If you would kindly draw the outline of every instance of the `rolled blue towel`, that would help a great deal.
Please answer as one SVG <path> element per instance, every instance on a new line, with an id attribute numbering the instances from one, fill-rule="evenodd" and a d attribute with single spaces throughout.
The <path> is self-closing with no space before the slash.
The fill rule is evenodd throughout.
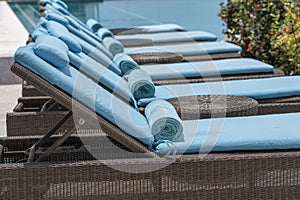
<path id="1" fill-rule="evenodd" d="M 144 71 L 140 69 L 136 69 L 131 71 L 128 77 L 128 85 L 129 89 L 133 95 L 136 100 L 138 100 L 144 98 L 149 98 L 154 97 L 155 93 L 155 86 L 149 74 Z"/>
<path id="2" fill-rule="evenodd" d="M 106 28 L 100 28 L 99 30 L 98 28 L 97 34 L 101 40 L 105 40 L 103 39 L 107 37 L 115 38 L 113 33 L 109 30 Z"/>
<path id="3" fill-rule="evenodd" d="M 139 70 L 139 65 L 129 56 L 128 55 L 123 53 L 118 53 L 120 54 L 116 54 L 113 59 L 113 62 L 119 67 L 123 74 L 126 74 L 132 70 L 138 68 Z"/>
<path id="4" fill-rule="evenodd" d="M 113 38 L 107 37 L 103 39 L 103 45 L 104 45 L 106 49 L 108 49 L 110 53 L 113 53 L 111 54 L 115 55 L 119 53 L 123 53 L 124 52 L 124 48 L 122 44 L 120 42 Z"/>
<path id="5" fill-rule="evenodd" d="M 99 22 L 91 18 L 87 20 L 86 24 L 94 33 L 98 31 L 98 30 L 102 28 L 102 25 L 99 23 L 97 23 Z"/>
<path id="6" fill-rule="evenodd" d="M 165 101 L 161 100 L 157 100 L 152 102 L 146 106 L 145 111 L 145 115 L 147 119 L 152 133 L 156 141 L 166 141 L 164 140 L 173 141 L 177 141 L 184 137 L 183 136 L 183 130 L 182 121 L 179 117 L 174 107 L 169 103 Z"/>

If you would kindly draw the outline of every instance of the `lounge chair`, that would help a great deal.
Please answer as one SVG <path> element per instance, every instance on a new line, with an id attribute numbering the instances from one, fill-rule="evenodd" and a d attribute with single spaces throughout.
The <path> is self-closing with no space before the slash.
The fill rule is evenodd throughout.
<path id="1" fill-rule="evenodd" d="M 130 159 L 114 160 L 59 163 L 14 164 L 0 165 L 1 182 L 5 189 L 1 194 L 4 198 L 31 198 L 29 199 L 49 197 L 54 198 L 134 198 L 162 198 L 166 199 L 205 198 L 267 198 L 296 198 L 299 190 L 299 184 L 296 180 L 299 176 L 299 153 L 296 149 L 280 150 L 276 148 L 293 148 L 287 145 L 292 139 L 293 147 L 297 146 L 297 136 L 293 134 L 299 130 L 295 122 L 299 116 L 297 113 L 286 115 L 272 115 L 258 118 L 254 117 L 244 118 L 228 119 L 228 125 L 234 122 L 234 131 L 238 131 L 238 136 L 243 136 L 247 131 L 251 134 L 256 130 L 260 133 L 259 138 L 270 136 L 272 142 L 277 150 L 271 151 L 230 152 L 222 153 L 215 152 L 202 157 L 197 154 L 192 154 L 180 156 L 175 156 L 176 160 L 163 159 L 159 158 L 137 140 L 129 136 L 107 120 L 101 117 L 102 112 L 96 116 L 104 131 L 115 139 L 135 152 L 147 152 L 147 155 L 156 158 Z M 75 107 L 79 110 L 81 117 L 88 119 L 95 113 L 85 105 L 78 99 L 74 99 L 65 92 L 50 83 L 36 74 L 19 64 L 15 63 L 12 68 L 13 72 L 43 91 L 70 110 Z M 145 173 L 130 173 L 117 171 L 121 166 L 124 170 L 127 166 L 137 172 L 141 169 L 159 168 L 159 170 Z M 236 124 L 234 120 L 245 125 L 251 125 L 252 130 L 246 129 Z M 277 138 L 271 132 L 275 129 L 282 130 Z M 284 133 L 284 145 L 277 142 Z M 88 185 L 90 189 L 81 190 L 80 188 Z M 270 141 L 263 149 L 270 148 Z M 33 71 L 44 69 L 37 66 Z M 209 121 L 204 120 L 203 126 Z M 114 183 L 120 187 L 113 187 Z M 107 101 L 103 96 L 101 100 Z M 262 127 L 256 128 L 255 124 Z M 221 141 L 226 142 L 223 137 Z M 70 192 L 67 188 L 71 190 L 76 192 Z M 222 133 L 227 134 L 227 130 Z M 250 145 L 246 147 L 252 149 Z M 25 179 L 27 184 L 23 184 Z M 63 195 L 61 191 L 66 191 Z M 105 92 L 103 94 L 111 95 Z"/>
<path id="2" fill-rule="evenodd" d="M 220 120 L 216 119 L 189 121 L 184 121 L 182 125 L 184 130 L 185 142 L 175 142 L 170 146 L 168 142 L 155 142 L 146 118 L 133 108 L 114 96 L 81 73 L 69 67 L 64 67 L 61 60 L 52 61 L 58 64 L 57 68 L 46 62 L 35 54 L 31 46 L 26 46 L 19 49 L 16 55 L 16 61 L 24 65 L 27 69 L 17 64 L 12 67 L 12 70 L 26 80 L 31 82 L 36 86 L 37 83 L 33 79 L 44 82 L 42 83 L 46 85 L 37 85 L 40 90 L 47 89 L 47 93 L 57 101 L 53 90 L 58 91 L 53 85 L 60 89 L 60 95 L 64 95 L 65 99 L 60 99 L 58 102 L 71 110 L 70 106 L 66 103 L 71 97 L 67 95 L 73 95 L 74 100 L 77 108 L 77 101 L 81 102 L 78 108 L 81 111 L 85 106 L 92 110 L 95 108 L 97 114 L 102 116 L 111 123 L 116 124 L 124 131 L 144 144 L 137 147 L 132 147 L 134 151 L 153 154 L 153 151 L 159 154 L 178 153 L 197 153 L 202 150 L 223 151 L 248 150 L 258 150 L 291 149 L 299 148 L 300 140 L 297 136 L 298 130 L 297 125 L 293 122 L 289 124 L 290 120 L 298 120 L 300 116 L 298 113 L 255 117 L 229 118 L 224 119 L 224 126 L 220 134 L 220 138 L 212 143 L 206 145 L 213 145 L 211 150 L 202 144 L 208 127 L 213 123 Z M 285 95 L 283 90 L 275 88 L 272 94 L 261 94 L 257 92 L 257 96 L 268 98 L 281 97 Z M 297 95 L 297 85 L 289 91 L 285 91 L 290 95 Z M 239 132 L 246 131 L 243 127 L 249 127 L 249 133 L 245 134 L 241 136 Z M 291 84 L 299 78 L 295 77 L 290 77 Z M 44 59 L 48 60 L 51 56 L 47 55 Z M 80 112 L 80 114 L 85 120 L 84 114 Z M 34 74 L 35 73 L 43 77 L 43 79 Z M 149 108 L 150 115 L 153 111 Z M 75 120 L 75 122 L 80 124 L 80 122 Z M 66 136 L 72 133 L 68 132 Z M 289 131 L 285 132 L 288 127 Z M 79 84 L 75 83 L 79 80 Z M 264 134 L 260 134 L 262 130 Z M 230 133 L 230 137 L 226 136 Z M 273 134 L 276 134 L 276 139 Z M 174 146 L 176 147 L 174 152 Z"/>
<path id="3" fill-rule="evenodd" d="M 129 75 L 128 79 L 133 78 L 137 78 L 133 85 L 129 86 L 130 79 L 128 82 L 115 73 L 108 69 L 100 66 L 97 69 L 92 67 L 96 64 L 91 62 L 81 66 L 82 59 L 73 59 L 72 53 L 68 53 L 68 48 L 66 44 L 54 37 L 48 36 L 42 36 L 38 42 L 37 46 L 40 46 L 46 49 L 51 48 L 51 44 L 42 37 L 47 38 L 46 40 L 52 40 L 58 43 L 62 43 L 63 49 L 56 48 L 58 51 L 62 50 L 60 56 L 66 59 L 61 61 L 68 64 L 69 60 L 69 55 L 72 63 L 96 82 L 98 82 L 123 97 L 124 99 L 133 101 L 136 100 L 139 106 L 144 106 L 156 99 L 168 99 L 178 97 L 194 95 L 217 94 L 222 94 L 238 96 L 247 96 L 255 99 L 259 99 L 282 98 L 299 95 L 299 89 L 297 85 L 299 81 L 299 77 L 279 77 L 264 79 L 240 80 L 220 82 L 198 83 L 174 85 L 163 85 L 154 87 L 154 86 L 150 79 L 147 84 L 137 90 L 134 89 L 134 85 L 140 81 L 143 82 L 143 78 L 147 78 L 148 74 L 144 72 L 144 73 L 134 77 L 134 76 Z M 15 59 L 22 64 L 28 64 L 27 58 L 17 52 Z M 138 91 L 142 91 L 137 97 L 132 95 L 134 92 L 130 90 Z M 145 90 L 149 84 L 153 88 L 148 90 L 150 91 Z M 32 49 L 35 44 L 31 44 L 27 49 Z M 51 54 L 44 53 L 47 56 L 51 56 Z M 148 91 L 152 94 L 149 96 Z M 69 69 L 75 70 L 73 67 Z M 66 47 L 66 53 L 64 51 Z"/>

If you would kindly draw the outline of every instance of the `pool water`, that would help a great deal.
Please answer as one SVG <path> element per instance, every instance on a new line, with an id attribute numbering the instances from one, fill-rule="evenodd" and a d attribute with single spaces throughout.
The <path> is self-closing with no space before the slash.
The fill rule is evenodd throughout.
<path id="1" fill-rule="evenodd" d="M 141 25 L 146 25 L 166 23 L 175 23 L 180 25 L 189 30 L 202 30 L 210 32 L 216 35 L 219 39 L 223 39 L 222 31 L 223 29 L 222 21 L 217 16 L 220 8 L 219 3 L 223 0 L 151 0 L 105 0 L 100 2 L 68 2 L 70 12 L 84 22 L 90 18 L 96 18 L 105 27 L 111 28 L 114 27 L 129 27 Z M 39 16 L 38 6 L 35 1 L 34 3 L 10 3 L 11 7 L 20 19 L 28 31 L 31 32 L 35 29 Z"/>

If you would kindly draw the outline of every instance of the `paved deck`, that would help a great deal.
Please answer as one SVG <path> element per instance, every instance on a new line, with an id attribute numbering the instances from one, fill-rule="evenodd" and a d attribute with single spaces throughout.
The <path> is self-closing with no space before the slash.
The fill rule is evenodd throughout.
<path id="1" fill-rule="evenodd" d="M 14 13 L 9 6 L 6 1 L 0 1 L 0 137 L 6 135 L 6 113 L 11 112 L 13 108 L 17 102 L 17 98 L 21 96 L 21 79 L 10 72 L 10 67 L 13 62 L 13 56 L 15 52 L 18 47 L 24 45 L 28 37 L 28 33 L 17 17 Z"/>

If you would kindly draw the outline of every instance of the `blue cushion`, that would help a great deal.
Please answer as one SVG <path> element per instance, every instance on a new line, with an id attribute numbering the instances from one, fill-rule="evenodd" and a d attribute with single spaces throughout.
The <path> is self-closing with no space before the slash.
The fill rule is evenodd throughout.
<path id="1" fill-rule="evenodd" d="M 88 56 L 82 53 L 80 54 L 75 54 L 71 52 L 69 52 L 70 63 L 74 65 L 76 67 L 80 69 L 80 71 L 86 74 L 91 78 L 97 82 L 100 82 L 112 91 L 113 91 L 125 99 L 126 101 L 134 103 L 134 98 L 129 89 L 125 80 L 117 74 L 113 72 L 113 71 L 92 59 Z"/>
<path id="2" fill-rule="evenodd" d="M 102 64 L 110 69 L 119 75 L 123 74 L 122 73 L 121 70 L 111 61 L 112 55 L 108 52 L 104 52 L 98 48 L 96 48 L 84 40 L 75 35 L 73 35 L 74 39 L 81 45 L 82 49 L 83 52 L 98 62 Z M 100 47 L 99 45 L 98 47 Z M 108 54 L 110 55 L 107 55 Z"/>
<path id="3" fill-rule="evenodd" d="M 46 15 L 46 19 L 49 21 L 55 21 L 61 24 L 66 27 L 69 25 L 69 21 L 64 17 L 63 16 L 56 13 L 50 12 L 49 14 L 49 11 Z"/>
<path id="4" fill-rule="evenodd" d="M 68 29 L 66 27 L 59 23 L 55 21 L 48 21 L 46 24 L 47 29 L 50 34 L 54 36 L 60 37 L 62 35 L 68 35 L 69 33 Z"/>
<path id="5" fill-rule="evenodd" d="M 70 22 L 68 23 L 76 29 L 79 30 L 81 30 L 81 27 L 79 23 L 71 17 L 67 15 L 64 17 Z"/>
<path id="6" fill-rule="evenodd" d="M 300 113 L 292 113 L 290 114 L 278 114 L 274 115 L 252 116 L 231 118 L 219 119 L 209 119 L 189 121 L 183 121 L 185 141 L 178 143 L 174 142 L 171 149 L 179 154 L 186 153 L 203 153 L 219 151 L 234 151 L 257 150 L 271 150 L 294 149 L 299 149 L 300 147 L 299 127 L 298 123 L 300 120 Z M 157 146 L 157 153 L 162 154 L 170 153 L 170 147 L 165 144 L 161 144 Z M 220 128 L 216 128 L 217 125 Z"/>
<path id="7" fill-rule="evenodd" d="M 225 75 L 247 74 L 254 73 L 264 73 L 273 72 L 274 68 L 270 65 L 254 59 L 244 58 L 239 58 L 235 59 L 229 59 L 206 61 L 192 62 L 188 62 L 169 64 L 159 64 L 141 65 L 140 68 L 147 72 L 153 80 L 176 79 L 188 78 L 201 77 L 207 77 Z"/>
<path id="8" fill-rule="evenodd" d="M 146 34 L 126 35 L 118 35 L 117 34 L 116 39 L 120 39 L 124 40 L 129 39 L 148 39 L 153 41 L 153 43 L 159 43 L 178 42 L 182 42 L 201 41 L 216 41 L 217 37 L 214 35 L 210 33 L 203 31 L 189 31 L 187 32 L 174 32 L 160 33 Z"/>
<path id="9" fill-rule="evenodd" d="M 38 19 L 37 27 L 39 27 L 46 28 L 46 24 L 48 21 L 48 19 L 47 21 L 45 17 L 40 17 L 39 21 Z"/>
<path id="10" fill-rule="evenodd" d="M 146 145 L 152 147 L 154 140 L 152 135 L 146 118 L 132 107 L 128 106 L 128 104 L 117 98 L 81 73 L 74 68 L 69 66 L 61 70 L 55 68 L 35 55 L 31 45 L 19 48 L 14 57 L 17 62 L 59 88 L 92 110 L 95 110 L 98 114 L 112 123 L 116 124 L 121 129 L 130 135 L 136 138 Z"/>
<path id="11" fill-rule="evenodd" d="M 160 24 L 158 25 L 152 25 L 138 26 L 135 28 L 140 28 L 145 29 L 143 30 L 149 33 L 165 32 L 176 31 L 185 31 L 185 30 L 182 26 L 175 24 Z"/>
<path id="12" fill-rule="evenodd" d="M 76 41 L 81 44 L 82 49 L 83 47 L 81 43 L 84 41 L 85 44 L 89 43 L 90 48 L 91 47 L 89 51 L 92 51 L 95 47 L 102 51 L 103 53 L 111 59 L 113 58 L 113 55 L 100 43 L 95 38 L 91 37 L 84 32 L 84 31 L 77 29 L 72 26 L 68 26 L 68 30 L 66 27 L 60 26 L 52 22 L 52 23 L 53 24 L 49 25 L 50 31 L 48 28 L 49 33 L 54 36 L 59 37 L 63 34 L 65 35 L 69 35 L 66 33 L 71 33 L 73 37 L 71 39 L 64 37 L 65 41 L 71 50 L 76 53 L 77 52 L 79 52 L 79 49 L 75 49 L 72 48 L 76 46 L 78 48 L 79 46 L 74 42 Z M 75 41 L 74 39 L 75 37 Z"/>
<path id="13" fill-rule="evenodd" d="M 60 40 L 54 37 L 46 35 L 42 35 L 44 36 L 37 37 L 33 48 L 36 55 L 38 56 L 49 63 L 58 68 L 63 68 L 69 65 L 69 58 L 67 54 L 68 50 L 68 48 L 66 44 Z"/>
<path id="14" fill-rule="evenodd" d="M 51 4 L 52 7 L 61 13 L 65 15 L 68 15 L 69 14 L 68 10 L 63 7 L 63 6 L 59 4 L 54 2 L 54 3 Z"/>
<path id="15" fill-rule="evenodd" d="M 46 23 L 46 25 L 47 29 L 50 35 L 54 36 L 60 39 L 66 43 L 68 45 L 69 49 L 75 53 L 80 53 L 82 50 L 81 45 L 72 37 L 67 29 L 67 28 L 60 24 L 54 21 L 50 21 Z"/>
<path id="16" fill-rule="evenodd" d="M 69 32 L 73 34 L 87 42 L 93 46 L 96 47 L 100 45 L 99 41 L 98 41 L 92 37 L 91 37 L 81 30 L 78 29 L 73 27 L 74 26 L 68 26 L 68 28 Z"/>
<path id="17" fill-rule="evenodd" d="M 196 83 L 190 84 L 170 85 L 160 86 L 156 86 L 155 98 L 142 99 L 138 101 L 139 105 L 146 105 L 154 100 L 159 99 L 164 99 L 164 100 L 177 97 L 196 95 L 217 94 L 221 94 L 237 96 L 245 96 L 256 99 L 280 98 L 283 97 L 300 96 L 300 76 L 285 76 L 283 77 L 278 77 L 259 79 L 255 79 L 239 80 L 218 82 Z"/>
<path id="18" fill-rule="evenodd" d="M 91 19 L 88 19 L 86 23 L 87 25 L 93 32 L 97 32 L 101 27 L 102 29 L 102 26 L 99 22 L 94 19 L 90 18 Z"/>
<path id="19" fill-rule="evenodd" d="M 46 15 L 50 13 L 54 13 L 62 15 L 61 14 L 61 13 L 50 4 L 46 4 L 44 12 L 45 14 Z"/>
<path id="20" fill-rule="evenodd" d="M 198 42 L 193 43 L 177 44 L 167 45 L 163 45 L 148 47 L 130 47 L 125 49 L 125 53 L 129 54 L 134 53 L 138 53 L 157 52 L 174 52 L 179 53 L 185 56 L 203 55 L 207 54 L 226 53 L 233 53 L 240 52 L 241 48 L 238 46 L 230 43 L 220 42 Z"/>
<path id="21" fill-rule="evenodd" d="M 39 27 L 39 28 L 33 31 L 31 35 L 34 41 L 35 40 L 36 40 L 37 37 L 43 35 L 48 35 L 48 33 L 46 29 L 42 27 Z"/>

